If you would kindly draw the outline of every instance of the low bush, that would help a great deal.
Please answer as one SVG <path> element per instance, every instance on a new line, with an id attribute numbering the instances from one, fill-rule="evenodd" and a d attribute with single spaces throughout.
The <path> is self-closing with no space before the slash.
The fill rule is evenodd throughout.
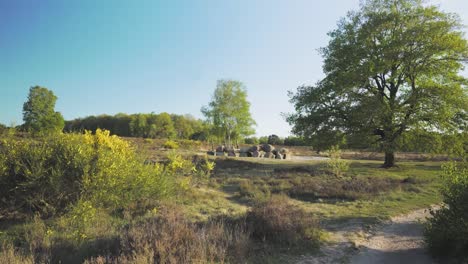
<path id="1" fill-rule="evenodd" d="M 442 189 L 442 193 L 445 205 L 440 209 L 436 211 L 431 211 L 432 218 L 429 218 L 425 226 L 425 241 L 431 253 L 436 256 L 449 257 L 453 257 L 457 259 L 462 263 L 468 262 L 468 170 L 466 165 L 451 163 L 444 166 L 444 183 Z"/>
<path id="2" fill-rule="evenodd" d="M 174 150 L 179 148 L 179 144 L 177 142 L 170 140 L 169 140 L 167 141 L 163 144 L 163 147 L 166 149 L 172 149 Z"/>
<path id="3" fill-rule="evenodd" d="M 319 222 L 316 218 L 291 204 L 288 200 L 286 196 L 273 196 L 264 202 L 258 204 L 247 214 L 247 223 L 250 228 L 253 237 L 258 240 L 278 243 L 290 246 L 297 246 L 302 244 L 306 244 L 314 246 L 318 246 L 320 242 L 322 233 L 319 227 Z"/>

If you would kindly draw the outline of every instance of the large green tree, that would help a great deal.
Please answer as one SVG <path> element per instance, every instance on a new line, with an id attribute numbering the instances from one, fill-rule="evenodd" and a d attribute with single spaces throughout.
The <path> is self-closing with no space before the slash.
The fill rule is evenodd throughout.
<path id="1" fill-rule="evenodd" d="M 324 68 L 325 77 L 314 86 L 300 86 L 295 94 L 290 93 L 291 101 L 295 106 L 296 113 L 289 115 L 287 119 L 292 126 L 295 133 L 309 138 L 318 137 L 334 138 L 339 141 L 345 136 L 361 136 L 363 140 L 377 139 L 385 153 L 384 167 L 391 167 L 395 165 L 394 153 L 397 149 L 397 139 L 408 130 L 415 128 L 431 131 L 445 132 L 460 129 L 460 117 L 466 118 L 468 107 L 466 80 L 459 73 L 468 57 L 468 45 L 461 30 L 462 26 L 457 15 L 440 11 L 437 7 L 428 5 L 419 0 L 369 0 L 362 3 L 359 11 L 351 12 L 338 23 L 337 29 L 329 33 L 331 39 L 327 47 L 321 50 L 324 60 Z"/>
<path id="2" fill-rule="evenodd" d="M 30 87 L 28 99 L 23 106 L 23 115 L 24 127 L 28 132 L 35 133 L 43 133 L 60 132 L 64 127 L 64 119 L 60 112 L 55 112 L 55 105 L 57 98 L 54 93 L 46 88 L 38 86 Z"/>
<path id="3" fill-rule="evenodd" d="M 232 80 L 219 80 L 211 101 L 208 106 L 202 107 L 202 112 L 212 126 L 211 132 L 226 142 L 227 146 L 232 147 L 232 140 L 236 140 L 240 137 L 245 137 L 256 133 L 253 127 L 256 123 L 251 116 L 250 109 L 250 104 L 247 100 L 247 92 L 245 87 L 241 82 Z"/>

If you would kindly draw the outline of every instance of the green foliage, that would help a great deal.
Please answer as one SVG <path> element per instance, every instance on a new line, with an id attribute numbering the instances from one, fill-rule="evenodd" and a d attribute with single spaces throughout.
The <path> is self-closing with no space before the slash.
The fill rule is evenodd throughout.
<path id="1" fill-rule="evenodd" d="M 348 171 L 349 167 L 349 162 L 341 159 L 341 151 L 338 145 L 332 146 L 327 152 L 329 159 L 327 162 L 327 167 L 330 172 L 334 175 L 338 177 L 342 176 Z"/>
<path id="2" fill-rule="evenodd" d="M 64 131 L 69 132 L 81 132 L 85 130 L 89 130 L 95 132 L 98 128 L 102 129 L 109 130 L 111 134 L 120 136 L 129 137 L 160 138 L 168 138 L 205 140 L 203 134 L 206 128 L 202 121 L 195 118 L 189 115 L 184 116 L 165 113 L 155 114 L 137 114 L 129 115 L 121 113 L 114 116 L 105 115 L 95 116 L 91 116 L 84 118 L 67 121 L 65 125 Z"/>
<path id="3" fill-rule="evenodd" d="M 468 153 L 468 132 L 456 132 L 444 134 L 417 129 L 409 131 L 401 136 L 397 142 L 399 150 L 410 152 L 422 152 L 436 154 L 448 154 L 457 158 L 463 157 L 464 153 Z"/>
<path id="4" fill-rule="evenodd" d="M 227 142 L 227 146 L 232 146 L 231 142 L 256 133 L 252 127 L 257 123 L 252 119 L 250 111 L 250 104 L 247 100 L 247 92 L 243 84 L 239 81 L 227 80 L 219 80 L 212 99 L 208 106 L 202 108 L 202 112 L 206 117 L 208 122 L 212 127 L 211 134 L 216 136 L 218 140 Z"/>
<path id="5" fill-rule="evenodd" d="M 34 133 L 42 133 L 44 134 L 54 132 L 61 132 L 64 127 L 64 120 L 61 114 L 54 110 L 57 97 L 51 91 L 46 88 L 38 86 L 30 87 L 28 99 L 23 106 L 23 113 L 24 127 L 26 131 Z"/>
<path id="6" fill-rule="evenodd" d="M 259 144 L 268 144 L 268 137 L 267 136 L 263 136 L 259 138 Z"/>
<path id="7" fill-rule="evenodd" d="M 425 228 L 425 236 L 427 245 L 431 253 L 437 256 L 443 256 L 454 257 L 460 260 L 460 264 L 468 260 L 468 171 L 468 167 L 464 164 L 450 163 L 444 166 L 444 183 L 442 186 L 442 193 L 445 205 L 441 209 L 431 212 L 432 216 L 427 222 Z"/>
<path id="8" fill-rule="evenodd" d="M 313 86 L 300 86 L 296 93 L 290 95 L 296 111 L 287 118 L 296 134 L 313 139 L 314 145 L 328 139 L 342 140 L 341 135 L 367 135 L 363 140 L 373 137 L 377 138 L 386 155 L 384 167 L 394 166 L 394 153 L 397 149 L 397 139 L 408 130 L 418 128 L 425 130 L 447 132 L 461 129 L 460 124 L 466 124 L 468 107 L 467 82 L 459 73 L 468 57 L 468 42 L 463 38 L 462 27 L 458 16 L 440 11 L 437 7 L 423 4 L 421 0 L 367 0 L 358 11 L 349 13 L 347 17 L 341 20 L 337 29 L 329 33 L 331 39 L 327 47 L 322 49 L 325 78 Z M 331 141 L 329 145 L 337 144 Z"/>
<path id="9" fill-rule="evenodd" d="M 194 165 L 194 172 L 195 172 L 193 180 L 194 185 L 208 184 L 211 175 L 215 167 L 215 163 L 214 162 L 209 160 L 207 155 L 200 156 L 198 155 L 196 156 L 195 156 L 192 162 Z"/>
<path id="10" fill-rule="evenodd" d="M 158 115 L 154 114 L 137 114 L 132 116 L 129 126 L 131 132 L 133 136 L 149 138 L 175 138 L 175 132 L 174 125 L 172 121 L 171 116 L 167 113 L 162 113 Z"/>
<path id="11" fill-rule="evenodd" d="M 283 145 L 284 143 L 284 139 L 283 139 L 276 135 L 272 134 L 273 135 L 268 136 L 268 140 L 267 143 L 273 145 Z"/>
<path id="12" fill-rule="evenodd" d="M 125 208 L 132 203 L 147 199 L 158 199 L 166 197 L 171 194 L 173 186 L 171 178 L 165 173 L 162 165 L 144 165 L 127 142 L 98 129 L 94 135 L 87 131 L 85 135 L 65 134 L 42 139 L 37 141 L 25 140 L 6 139 L 1 142 L 0 153 L 0 186 L 2 207 L 10 210 L 31 211 L 40 213 L 44 215 L 51 215 L 64 212 L 75 204 L 89 204 L 96 208 L 105 208 L 110 211 Z"/>
<path id="13" fill-rule="evenodd" d="M 176 142 L 171 140 L 167 140 L 169 141 L 166 141 L 163 145 L 164 148 L 169 149 L 174 149 L 174 150 L 179 148 L 179 144 Z"/>
<path id="14" fill-rule="evenodd" d="M 245 144 L 259 144 L 259 139 L 256 137 L 247 137 L 249 138 L 245 138 L 244 141 Z"/>
<path id="15" fill-rule="evenodd" d="M 289 146 L 307 146 L 307 144 L 306 140 L 302 137 L 289 136 L 284 139 L 284 145 Z"/>

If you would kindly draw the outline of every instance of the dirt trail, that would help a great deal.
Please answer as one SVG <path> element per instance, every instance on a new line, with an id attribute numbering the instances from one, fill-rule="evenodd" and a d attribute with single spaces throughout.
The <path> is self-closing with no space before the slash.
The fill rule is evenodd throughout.
<path id="1" fill-rule="evenodd" d="M 349 221 L 331 228 L 334 242 L 323 246 L 320 255 L 311 257 L 304 257 L 296 263 L 305 264 L 347 263 L 356 264 L 371 264 L 375 263 L 384 264 L 388 263 L 411 264 L 418 264 L 422 263 L 427 264 L 435 263 L 425 251 L 423 243 L 423 228 L 420 221 L 424 221 L 429 214 L 429 209 L 420 209 L 405 215 L 395 217 L 383 224 L 375 226 L 371 228 L 366 228 L 364 224 L 357 221 Z"/>
<path id="2" fill-rule="evenodd" d="M 398 263 L 402 264 L 406 263 L 410 264 L 435 263 L 430 257 L 425 250 L 423 242 L 423 228 L 421 223 L 429 214 L 429 210 L 425 209 L 421 209 L 412 212 L 409 214 L 392 218 L 390 222 L 378 228 L 373 236 L 362 244 L 363 248 L 359 253 L 351 258 L 350 264 L 387 263 Z"/>

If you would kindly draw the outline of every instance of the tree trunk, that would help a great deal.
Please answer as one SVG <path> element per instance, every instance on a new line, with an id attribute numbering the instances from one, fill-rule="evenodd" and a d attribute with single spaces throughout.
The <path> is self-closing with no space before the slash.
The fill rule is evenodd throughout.
<path id="1" fill-rule="evenodd" d="M 396 166 L 395 165 L 395 155 L 394 151 L 386 151 L 385 154 L 385 161 L 382 167 L 384 168 L 388 168 Z"/>
<path id="2" fill-rule="evenodd" d="M 229 130 L 228 135 L 228 144 L 227 145 L 228 149 L 232 149 L 231 142 L 231 134 Z"/>

